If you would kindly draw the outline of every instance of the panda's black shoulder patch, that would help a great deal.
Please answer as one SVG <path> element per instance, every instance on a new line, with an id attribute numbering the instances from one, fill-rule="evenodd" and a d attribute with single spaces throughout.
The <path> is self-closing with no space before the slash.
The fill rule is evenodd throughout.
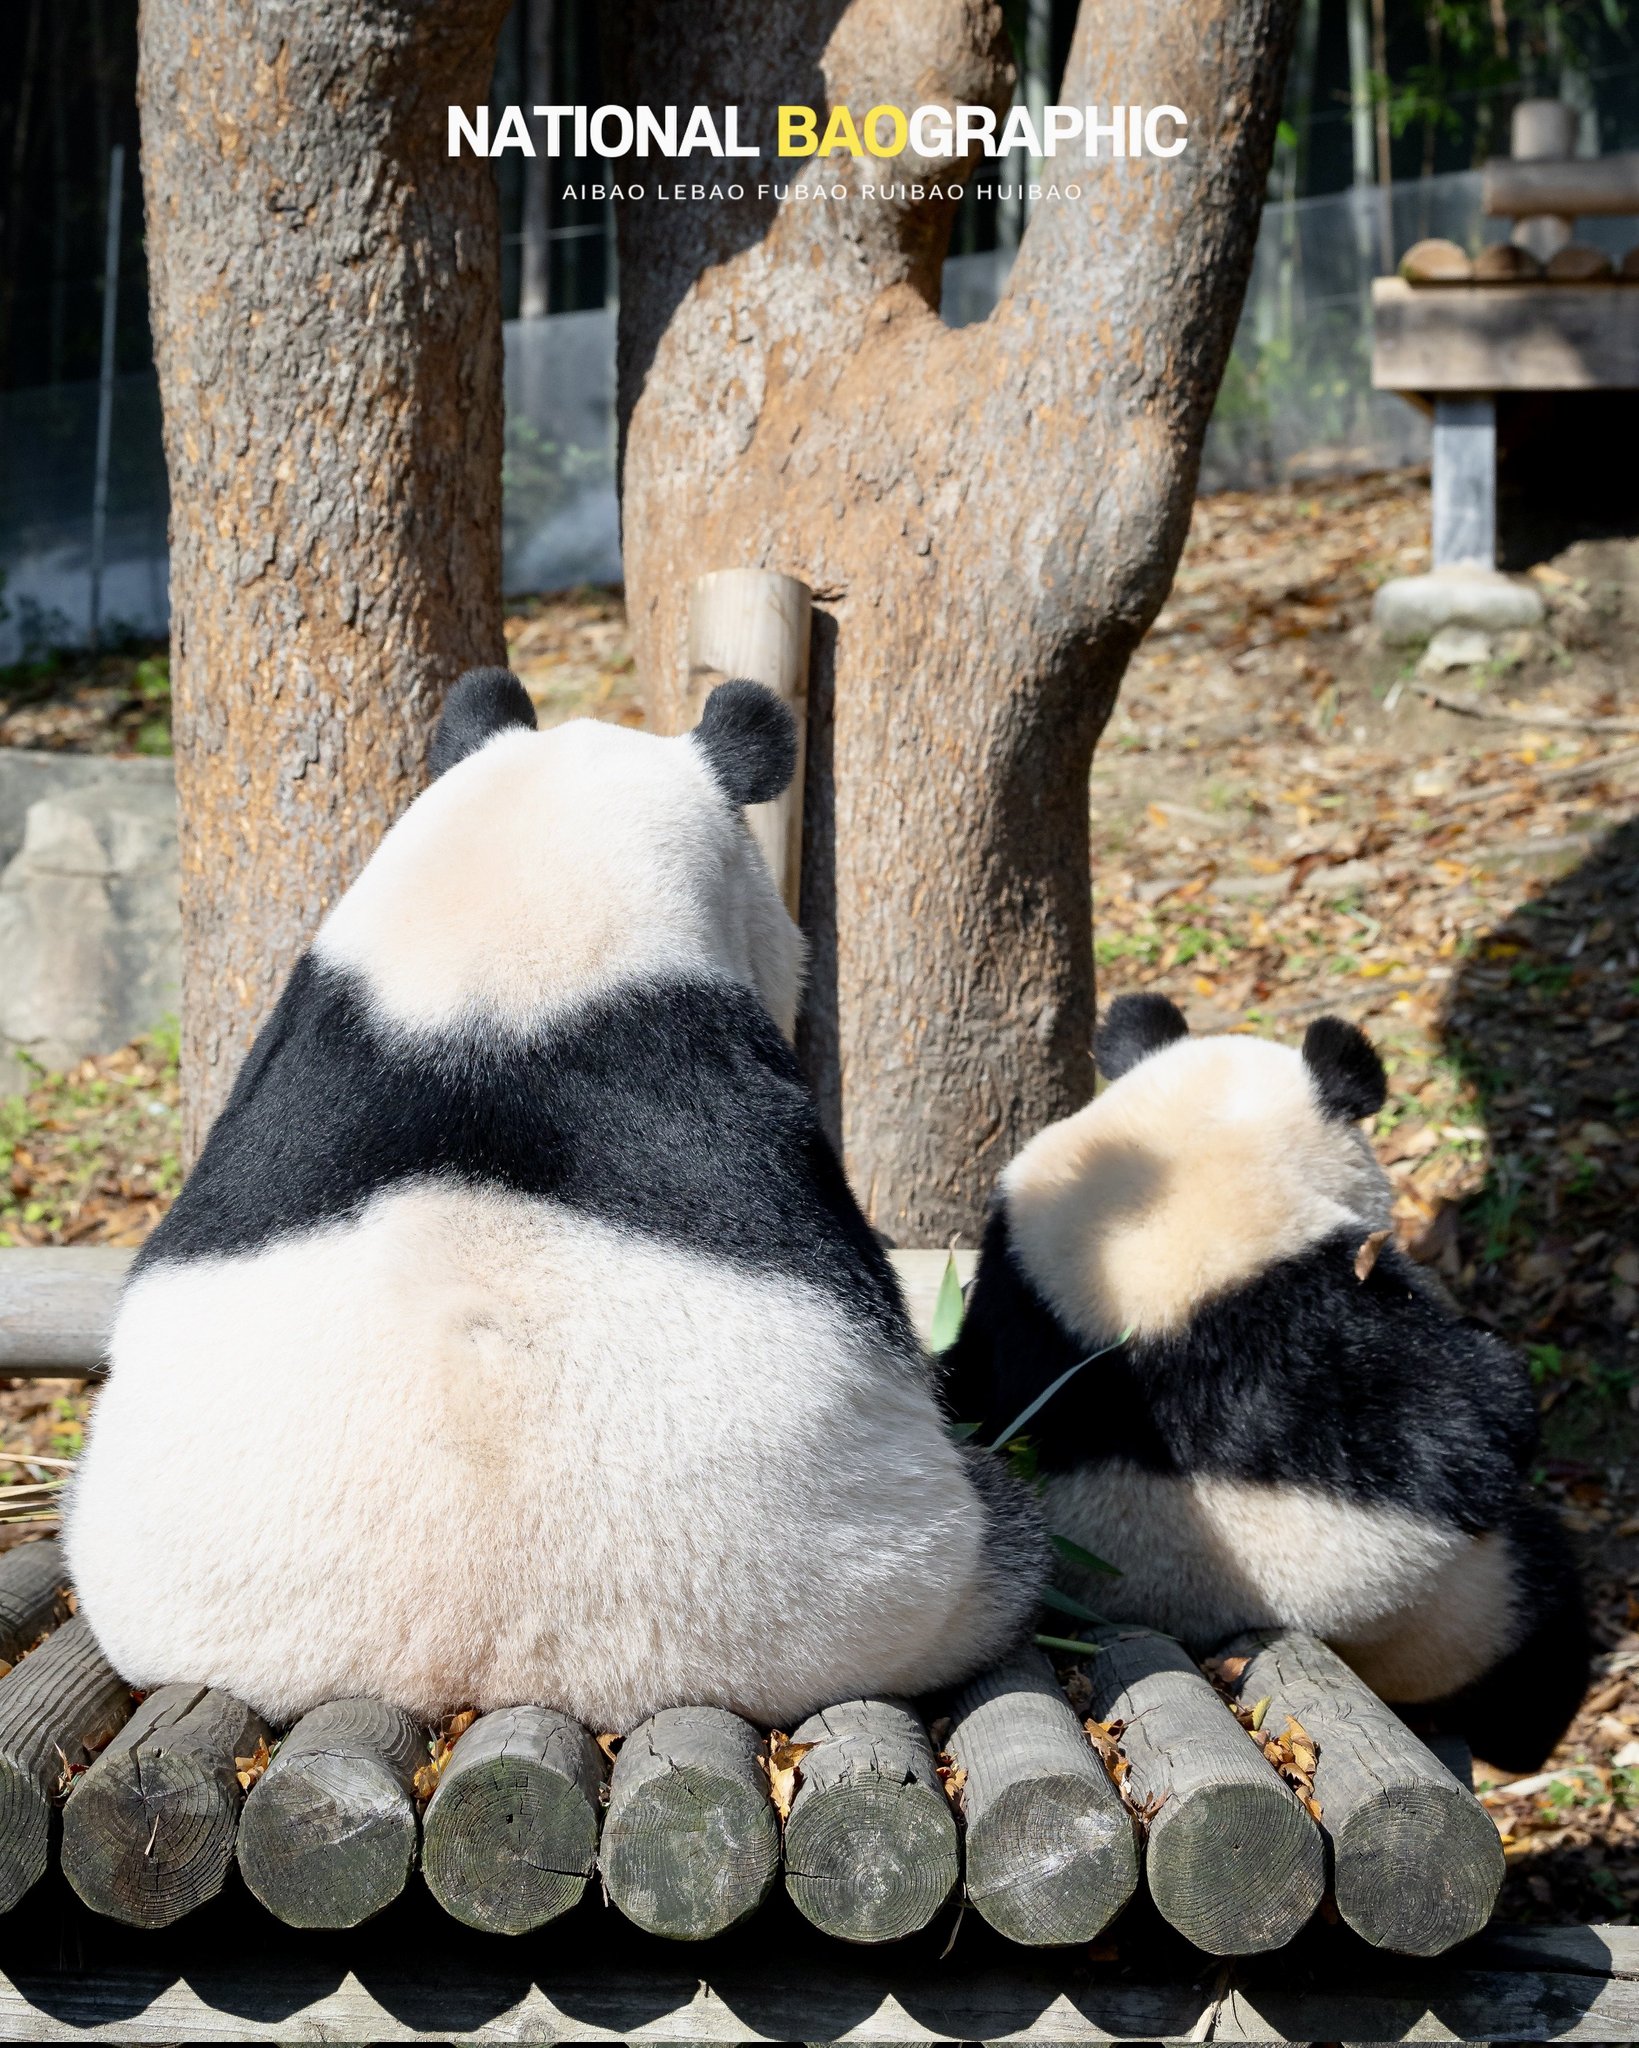
<path id="1" fill-rule="evenodd" d="M 1188 1035 L 1188 1025 L 1181 1011 L 1165 996 L 1143 993 L 1119 996 L 1109 1005 L 1095 1035 L 1094 1051 L 1097 1068 L 1107 1081 L 1114 1081 L 1151 1054 Z"/>
<path id="2" fill-rule="evenodd" d="M 783 1274 L 819 1288 L 911 1361 L 917 1352 L 890 1264 L 858 1208 L 790 1048 L 752 991 L 718 980 L 637 982 L 519 1039 L 468 1037 L 411 1040 L 377 1025 L 361 978 L 304 955 L 256 1040 L 177 1200 L 140 1252 L 137 1265 L 252 1254 L 278 1239 L 347 1219 L 394 1185 L 432 1178 L 551 1201 L 646 1238 L 761 1275 Z"/>
<path id="3" fill-rule="evenodd" d="M 536 723 L 534 708 L 521 682 L 510 671 L 498 668 L 481 668 L 466 671 L 448 691 L 429 753 L 429 776 L 436 779 L 499 732 L 511 726 L 534 730 Z"/>
<path id="4" fill-rule="evenodd" d="M 791 709 L 768 689 L 756 682 L 740 679 L 721 684 L 709 694 L 694 736 L 719 784 L 735 804 L 747 805 L 771 801 L 787 788 L 795 771 L 798 751 L 797 725 Z"/>
<path id="5" fill-rule="evenodd" d="M 1338 1120 L 1354 1122 L 1375 1115 L 1384 1105 L 1387 1089 L 1385 1069 L 1375 1048 L 1360 1028 L 1337 1016 L 1316 1018 L 1305 1033 L 1302 1054 L 1325 1112 Z"/>

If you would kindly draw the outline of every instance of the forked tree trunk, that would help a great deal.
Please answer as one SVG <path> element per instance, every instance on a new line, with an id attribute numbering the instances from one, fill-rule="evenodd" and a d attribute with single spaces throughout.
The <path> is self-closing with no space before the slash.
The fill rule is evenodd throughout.
<path id="1" fill-rule="evenodd" d="M 142 0 L 139 80 L 153 322 L 170 482 L 173 683 L 182 840 L 184 1059 L 188 1151 L 195 1151 L 284 972 L 421 780 L 425 743 L 442 689 L 464 666 L 501 659 L 500 552 L 501 371 L 497 207 L 490 165 L 446 154 L 446 105 L 484 101 L 505 0 Z"/>
<path id="2" fill-rule="evenodd" d="M 624 553 L 637 656 L 668 723 L 683 715 L 687 589 L 697 573 L 739 563 L 788 571 L 816 593 L 803 906 L 813 950 L 804 1053 L 872 1220 L 902 1244 L 973 1235 L 995 1174 L 1024 1138 L 1089 1095 L 1093 986 L 1087 783 L 1092 751 L 1133 648 L 1165 596 L 1186 531 L 1203 434 L 1243 299 L 1297 0 L 1083 0 L 1060 102 L 1178 104 L 1190 117 L 1188 152 L 1169 161 L 1055 161 L 1084 194 L 1038 205 L 1001 304 L 984 325 L 948 331 L 936 312 L 951 199 L 758 199 L 774 167 L 741 160 L 744 202 L 627 202 L 620 218 Z M 1012 75 L 997 6 L 958 0 L 637 0 L 627 54 L 631 102 L 739 104 L 741 136 L 773 143 L 777 103 L 1006 103 Z M 948 182 L 956 164 L 835 160 L 826 184 Z"/>

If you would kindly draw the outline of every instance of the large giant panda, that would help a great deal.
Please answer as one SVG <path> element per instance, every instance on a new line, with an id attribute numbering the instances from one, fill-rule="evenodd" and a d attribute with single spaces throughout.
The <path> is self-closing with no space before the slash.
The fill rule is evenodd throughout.
<path id="1" fill-rule="evenodd" d="M 693 733 L 669 739 L 584 720 L 539 734 L 523 687 L 504 671 L 477 671 L 452 690 L 431 754 L 435 778 L 395 825 L 292 973 L 174 1207 L 142 1251 L 124 1296 L 68 1521 L 67 1551 L 83 1610 L 115 1667 L 134 1685 L 210 1682 L 283 1722 L 330 1696 L 375 1695 L 430 1718 L 459 1705 L 550 1702 L 597 1728 L 624 1729 L 668 1703 L 718 1703 L 785 1727 L 824 1702 L 952 1682 L 1005 1652 L 1030 1624 L 1044 1566 L 1036 1504 L 986 1457 L 953 1446 L 885 1255 L 856 1207 L 786 1042 L 797 1005 L 802 949 L 741 811 L 779 793 L 794 772 L 795 726 L 773 695 L 747 682 L 719 687 Z"/>
<path id="2" fill-rule="evenodd" d="M 1007 1168 L 990 1218 L 965 1325 L 949 1363 L 948 1406 L 987 1440 L 1068 1372 L 1072 1376 L 1031 1421 L 1050 1528 L 1118 1567 L 1120 1578 L 1071 1577 L 1068 1585 L 1101 1612 L 1154 1624 L 1205 1654 L 1248 1625 L 1289 1625 L 1330 1640 L 1380 1694 L 1397 1703 L 1440 1704 L 1440 1717 L 1495 1766 L 1535 1769 L 1573 1714 L 1585 1686 L 1589 1652 L 1577 1576 L 1558 1523 L 1527 1491 L 1537 1423 L 1526 1372 L 1504 1343 L 1450 1311 L 1421 1272 L 1388 1239 L 1391 1188 L 1359 1125 L 1384 1104 L 1384 1069 L 1365 1035 L 1335 1017 L 1311 1025 L 1301 1052 L 1243 1035 L 1192 1037 L 1177 1007 L 1155 995 L 1113 1002 L 1094 1049 L 1108 1087 L 1082 1110 L 1038 1135 Z"/>

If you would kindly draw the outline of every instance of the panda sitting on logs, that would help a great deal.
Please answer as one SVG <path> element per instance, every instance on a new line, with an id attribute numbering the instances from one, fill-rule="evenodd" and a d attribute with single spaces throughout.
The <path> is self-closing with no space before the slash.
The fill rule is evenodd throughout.
<path id="1" fill-rule="evenodd" d="M 1521 1772 L 1539 1767 L 1584 1693 L 1590 1652 L 1577 1575 L 1559 1522 L 1527 1490 L 1537 1421 L 1527 1374 L 1503 1342 L 1453 1313 L 1389 1237 L 1391 1188 L 1359 1125 L 1384 1105 L 1385 1071 L 1365 1035 L 1336 1017 L 1317 1020 L 1299 1052 L 1242 1035 L 1193 1038 L 1174 1004 L 1147 994 L 1114 1001 L 1095 1043 L 1106 1090 L 1028 1144 L 1003 1175 L 946 1388 L 948 1409 L 987 1441 L 1067 1372 L 1072 1376 L 1031 1421 L 1050 1528 L 1119 1568 L 1119 1578 L 1075 1578 L 1071 1590 L 1113 1617 L 1152 1623 L 1204 1655 L 1245 1627 L 1285 1625 L 1328 1639 L 1386 1700 L 1430 1707 L 1488 1763 Z M 1072 1373 L 1090 1352 L 1119 1347 Z"/>
<path id="2" fill-rule="evenodd" d="M 538 1702 L 621 1732 L 668 1704 L 719 1704 L 787 1728 L 825 1703 L 952 1683 L 1004 1655 L 1031 1627 L 1046 1558 L 1036 1502 L 987 1455 L 952 1444 L 889 1264 L 856 1206 L 786 1041 L 796 1014 L 803 949 L 742 814 L 787 786 L 797 754 L 793 719 L 770 692 L 741 681 L 714 690 L 694 733 L 669 739 L 584 720 L 538 734 L 524 688 L 506 671 L 473 671 L 452 689 L 432 749 L 433 782 L 391 830 L 293 971 L 175 1205 L 135 1261 L 70 1511 L 66 1547 L 84 1613 L 118 1672 L 142 1689 L 180 1680 L 226 1687 L 279 1724 L 332 1697 L 371 1695 L 433 1720 L 452 1708 Z"/>

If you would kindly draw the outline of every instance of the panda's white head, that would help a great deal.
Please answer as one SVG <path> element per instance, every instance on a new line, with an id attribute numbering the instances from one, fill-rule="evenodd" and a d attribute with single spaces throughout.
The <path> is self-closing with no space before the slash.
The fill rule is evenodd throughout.
<path id="1" fill-rule="evenodd" d="M 1090 1341 L 1112 1339 L 1125 1328 L 1153 1337 L 1182 1330 L 1198 1307 L 1346 1229 L 1363 1240 L 1390 1223 L 1391 1189 L 1358 1123 L 1383 1106 L 1386 1079 L 1377 1053 L 1356 1026 L 1329 1016 L 1310 1025 L 1301 1051 L 1243 1035 L 1192 1036 L 1177 1006 L 1159 996 L 1127 996 L 1112 1003 L 1095 1042 L 1096 1059 L 1109 1085 L 1081 1111 L 1042 1132 L 1013 1161 L 1001 1181 L 1014 1252 L 1063 1323 Z"/>
<path id="2" fill-rule="evenodd" d="M 790 1036 L 800 993 L 803 946 L 744 819 L 743 806 L 772 799 L 790 782 L 797 754 L 793 715 L 773 694 L 753 682 L 727 682 L 713 692 L 693 733 L 667 738 L 585 719 L 539 733 L 523 685 L 503 669 L 464 674 L 449 693 L 429 757 L 434 780 L 390 830 L 360 876 L 324 922 L 313 948 L 318 960 L 359 974 L 380 1022 L 435 1034 L 462 1026 L 523 1034 L 550 1017 L 635 983 L 711 974 L 749 986 Z"/>

